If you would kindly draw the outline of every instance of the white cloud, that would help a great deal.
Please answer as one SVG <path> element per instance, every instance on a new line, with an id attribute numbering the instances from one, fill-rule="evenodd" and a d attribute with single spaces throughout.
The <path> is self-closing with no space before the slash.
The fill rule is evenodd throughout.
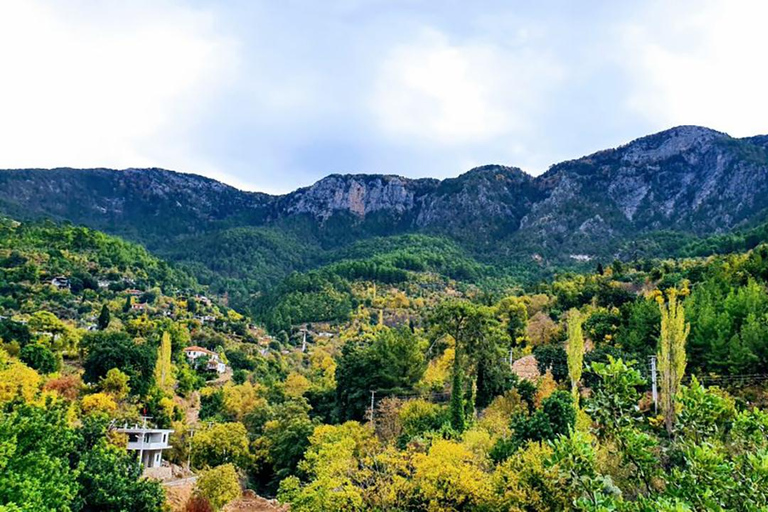
<path id="1" fill-rule="evenodd" d="M 79 10 L 77 3 L 56 3 L 33 0 L 0 0 L 0 64 L 4 73 L 0 85 L 0 167 L 104 166 L 121 167 L 158 165 L 183 170 L 217 172 L 214 165 L 190 148 L 187 135 L 209 95 L 213 95 L 231 79 L 236 67 L 236 46 L 213 31 L 213 19 L 209 13 L 182 7 L 172 2 L 90 3 Z"/>
<path id="2" fill-rule="evenodd" d="M 741 136 L 768 132 L 768 102 L 765 98 L 768 87 L 768 70 L 763 64 L 768 43 L 768 33 L 765 29 L 765 21 L 768 17 L 768 4 L 760 0 L 721 0 L 678 4 L 663 3 L 650 10 L 641 21 L 623 26 L 624 36 L 622 59 L 628 73 L 636 84 L 636 88 L 627 101 L 632 110 L 645 116 L 659 127 L 683 124 L 699 124 Z"/>
<path id="3" fill-rule="evenodd" d="M 563 78 L 563 68 L 546 53 L 536 52 L 524 46 L 506 47 L 485 41 L 471 41 L 460 44 L 453 44 L 445 34 L 429 28 L 414 42 L 393 48 L 381 65 L 370 104 L 374 118 L 387 136 L 397 140 L 448 145 L 478 143 L 524 131 L 542 105 L 548 91 Z"/>

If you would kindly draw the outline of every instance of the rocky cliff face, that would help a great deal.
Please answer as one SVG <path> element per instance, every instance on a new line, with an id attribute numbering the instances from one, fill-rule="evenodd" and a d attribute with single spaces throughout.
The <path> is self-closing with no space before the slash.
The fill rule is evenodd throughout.
<path id="1" fill-rule="evenodd" d="M 768 154 L 759 139 L 734 139 L 725 134 L 704 128 L 684 126 L 676 128 L 637 140 L 625 146 L 557 165 L 536 180 L 546 189 L 546 198 L 534 205 L 521 224 L 521 229 L 532 242 L 546 243 L 551 237 L 562 237 L 561 244 L 572 245 L 574 250 L 600 239 L 607 240 L 660 230 L 676 230 L 701 235 L 725 232 L 758 219 L 768 206 Z"/>
<path id="2" fill-rule="evenodd" d="M 380 211 L 401 215 L 413 210 L 424 195 L 435 189 L 439 182 L 431 179 L 413 180 L 397 176 L 357 175 L 331 175 L 321 180 L 310 187 L 300 189 L 278 200 L 278 215 L 308 214 L 319 220 L 326 220 L 335 213 L 344 212 L 352 214 L 362 220 L 369 214 Z"/>
<path id="3" fill-rule="evenodd" d="M 150 233 L 156 242 L 190 233 L 239 226 L 275 226 L 281 230 L 299 218 L 313 225 L 321 237 L 324 229 L 348 230 L 351 236 L 415 231 L 441 233 L 472 245 L 492 246 L 502 241 L 529 250 L 588 254 L 597 247 L 612 251 L 622 240 L 657 230 L 676 230 L 700 235 L 722 232 L 763 219 L 768 208 L 768 135 L 736 140 L 723 133 L 701 127 L 683 126 L 639 139 L 624 146 L 555 165 L 543 175 L 534 178 L 515 168 L 500 166 L 479 167 L 451 180 L 411 179 L 387 175 L 332 175 L 310 186 L 282 196 L 247 193 L 205 178 L 155 169 L 117 171 L 107 170 L 21 170 L 0 172 L 0 211 L 19 217 L 51 217 L 69 220 L 142 240 Z"/>

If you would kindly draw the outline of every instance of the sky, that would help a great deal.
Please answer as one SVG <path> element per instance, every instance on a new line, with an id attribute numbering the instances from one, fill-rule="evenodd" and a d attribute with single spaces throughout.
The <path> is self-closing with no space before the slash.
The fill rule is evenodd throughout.
<path id="1" fill-rule="evenodd" d="M 538 175 L 552 165 L 680 124 L 698 124 L 739 136 L 768 133 L 768 69 L 766 65 L 768 3 L 761 0 L 596 1 L 312 0 L 152 0 L 112 1 L 0 0 L 0 168 L 99 167 L 158 167 L 204 175 L 244 189 L 283 194 L 333 173 L 382 173 L 418 177 L 452 178 L 480 164 L 508 164 Z"/>

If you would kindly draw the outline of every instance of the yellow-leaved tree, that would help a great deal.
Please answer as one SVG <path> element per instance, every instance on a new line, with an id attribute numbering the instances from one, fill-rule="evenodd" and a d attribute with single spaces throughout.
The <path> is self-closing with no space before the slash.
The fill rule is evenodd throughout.
<path id="1" fill-rule="evenodd" d="M 571 382 L 571 388 L 575 403 L 578 404 L 579 393 L 578 392 L 578 384 L 582 375 L 584 352 L 583 322 L 584 320 L 580 312 L 575 308 L 570 310 L 568 317 L 568 332 L 567 361 L 569 374 Z"/>
<path id="2" fill-rule="evenodd" d="M 238 475 L 235 466 L 230 463 L 202 471 L 198 477 L 196 488 L 196 493 L 205 498 L 214 510 L 219 511 L 228 503 L 241 495 L 241 490 Z"/>
<path id="3" fill-rule="evenodd" d="M 161 341 L 158 351 L 156 365 L 154 374 L 155 378 L 155 383 L 158 388 L 167 393 L 172 393 L 174 384 L 174 380 L 171 363 L 172 346 L 171 345 L 171 337 L 168 332 L 164 332 Z"/>
<path id="4" fill-rule="evenodd" d="M 670 289 L 667 294 L 668 298 L 666 304 L 662 296 L 657 297 L 661 312 L 661 326 L 658 357 L 660 376 L 659 382 L 660 392 L 660 403 L 667 431 L 671 434 L 673 430 L 676 415 L 675 400 L 685 371 L 686 363 L 685 345 L 690 329 L 690 324 L 686 323 L 684 307 L 677 297 L 678 292 L 674 289 Z"/>

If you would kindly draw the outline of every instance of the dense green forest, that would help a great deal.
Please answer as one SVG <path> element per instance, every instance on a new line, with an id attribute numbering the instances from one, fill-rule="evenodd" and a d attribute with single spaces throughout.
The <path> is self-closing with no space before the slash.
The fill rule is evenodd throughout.
<path id="1" fill-rule="evenodd" d="M 259 269 L 258 259 L 241 264 L 234 253 L 221 258 L 222 269 L 242 285 L 249 307 L 230 309 L 235 297 L 187 264 L 169 265 L 136 245 L 82 227 L 4 220 L 0 231 L 0 510 L 209 510 L 240 499 L 240 484 L 289 504 L 294 511 L 400 510 L 449 511 L 611 511 L 762 510 L 768 507 L 768 421 L 766 388 L 768 355 L 768 251 L 760 230 L 699 240 L 678 239 L 678 258 L 590 262 L 572 270 L 534 269 L 522 279 L 518 269 L 482 260 L 441 236 L 408 235 L 364 240 L 315 257 L 316 268 L 290 274 L 257 291 L 249 286 L 246 269 Z M 180 468 L 188 464 L 198 478 L 190 498 L 173 503 L 172 490 L 145 476 L 112 425 L 139 420 L 145 414 L 156 426 L 174 429 L 166 458 Z M 189 361 L 182 349 L 197 345 L 217 354 L 228 368 L 221 376 Z M 299 254 L 263 232 L 232 232 L 226 236 L 275 244 L 274 256 Z M 650 356 L 656 357 L 658 401 L 651 397 Z M 211 260 L 218 258 L 215 244 L 198 246 Z M 656 242 L 673 244 L 671 234 Z"/>

